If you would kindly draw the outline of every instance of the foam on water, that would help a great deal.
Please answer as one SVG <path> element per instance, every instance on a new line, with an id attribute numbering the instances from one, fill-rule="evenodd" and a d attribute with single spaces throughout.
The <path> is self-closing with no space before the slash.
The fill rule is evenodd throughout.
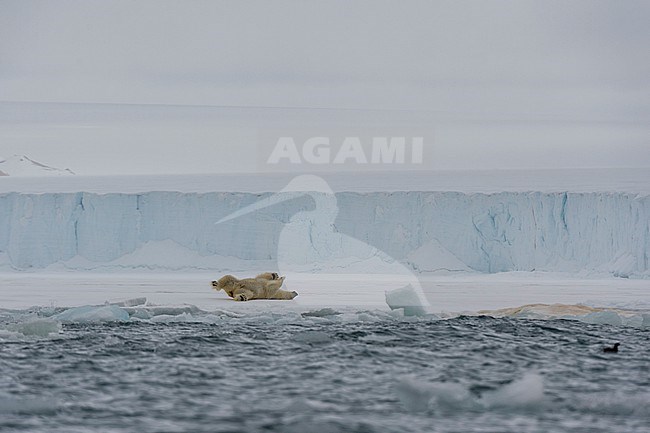
<path id="1" fill-rule="evenodd" d="M 472 394 L 468 388 L 458 383 L 446 382 L 428 383 L 417 377 L 411 377 L 400 380 L 394 387 L 394 392 L 407 410 L 417 412 L 438 411 L 442 410 L 448 411 L 487 410 L 499 408 L 518 409 L 533 408 L 539 405 L 544 400 L 544 386 L 542 377 L 538 373 L 528 372 L 523 377 L 492 391 L 488 391 L 480 395 Z"/>
<path id="2" fill-rule="evenodd" d="M 8 330 L 16 332 L 28 336 L 46 337 L 52 334 L 58 334 L 62 329 L 61 323 L 55 320 L 45 318 L 30 320 L 20 323 L 9 325 Z"/>
<path id="3" fill-rule="evenodd" d="M 488 408 L 534 408 L 544 401 L 544 385 L 542 376 L 535 372 L 528 372 L 523 377 L 508 384 L 497 390 L 490 392 L 486 392 L 479 401 Z"/>
<path id="4" fill-rule="evenodd" d="M 582 398 L 574 402 L 571 402 L 571 406 L 580 411 L 588 412 L 600 415 L 617 416 L 627 416 L 643 418 L 650 420 L 650 393 L 647 392 L 630 395 L 621 391 L 617 391 L 612 393 L 596 393 Z"/>

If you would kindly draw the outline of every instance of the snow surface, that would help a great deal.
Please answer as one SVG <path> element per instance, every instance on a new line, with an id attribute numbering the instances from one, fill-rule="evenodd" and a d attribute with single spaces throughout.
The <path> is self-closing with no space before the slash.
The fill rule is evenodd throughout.
<path id="1" fill-rule="evenodd" d="M 235 302 L 224 293 L 214 291 L 209 282 L 219 275 L 205 272 L 176 273 L 117 273 L 63 272 L 51 273 L 11 272 L 0 274 L 0 306 L 5 309 L 22 310 L 35 306 L 60 307 L 113 304 L 122 308 L 137 308 L 140 304 L 157 309 L 155 313 L 169 315 L 202 311 L 231 311 L 235 313 L 312 312 L 316 316 L 363 310 L 391 311 L 385 299 L 385 292 L 403 287 L 405 282 L 399 276 L 381 275 L 312 275 L 302 274 L 288 281 L 299 294 L 293 301 L 260 300 L 245 302 Z M 511 316 L 536 318 L 586 315 L 596 308 L 614 309 L 642 314 L 650 312 L 650 296 L 647 280 L 612 278 L 582 278 L 558 274 L 517 272 L 494 274 L 465 274 L 441 276 L 421 276 L 420 282 L 431 305 L 430 311 L 443 317 L 459 313 L 486 313 L 490 311 L 496 316 Z M 578 312 L 567 307 L 562 307 L 550 312 L 539 306 L 523 313 L 519 306 L 527 304 L 557 304 L 572 305 L 583 304 L 591 307 Z M 497 311 L 505 307 L 517 307 L 512 311 Z"/>

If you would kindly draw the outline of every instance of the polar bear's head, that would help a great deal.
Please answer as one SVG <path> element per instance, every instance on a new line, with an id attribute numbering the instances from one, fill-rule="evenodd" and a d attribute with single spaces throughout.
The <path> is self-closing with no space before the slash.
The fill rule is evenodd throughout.
<path id="1" fill-rule="evenodd" d="M 233 297 L 233 292 L 237 283 L 240 281 L 235 277 L 231 275 L 227 275 L 216 281 L 212 281 L 212 286 L 215 291 L 224 290 L 229 296 Z"/>
<path id="2" fill-rule="evenodd" d="M 226 275 L 221 278 L 217 281 L 212 281 L 212 285 L 214 289 L 218 291 L 223 289 L 224 291 L 228 291 L 228 289 L 232 288 L 235 283 L 239 282 L 239 280 L 235 277 L 231 275 Z"/>

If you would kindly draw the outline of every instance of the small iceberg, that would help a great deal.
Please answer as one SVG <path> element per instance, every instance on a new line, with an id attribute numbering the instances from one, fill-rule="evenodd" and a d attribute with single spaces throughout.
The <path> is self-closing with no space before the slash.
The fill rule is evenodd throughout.
<path id="1" fill-rule="evenodd" d="M 393 310 L 402 308 L 404 312 L 404 316 L 423 316 L 427 314 L 426 308 L 421 298 L 414 288 L 410 284 L 398 289 L 387 291 L 385 293 L 386 304 Z"/>

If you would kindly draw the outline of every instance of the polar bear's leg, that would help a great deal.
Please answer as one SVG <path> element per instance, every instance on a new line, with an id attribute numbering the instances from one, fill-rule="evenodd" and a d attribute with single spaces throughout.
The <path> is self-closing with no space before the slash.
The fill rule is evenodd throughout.
<path id="1" fill-rule="evenodd" d="M 260 274 L 255 277 L 257 279 L 271 280 L 275 280 L 279 279 L 279 275 L 276 273 L 266 272 L 261 274 Z"/>
<path id="2" fill-rule="evenodd" d="M 295 298 L 298 294 L 297 292 L 293 291 L 291 292 L 283 290 L 277 290 L 273 295 L 269 297 L 269 299 L 290 300 Z"/>
<path id="3" fill-rule="evenodd" d="M 266 284 L 267 289 L 271 291 L 280 289 L 284 281 L 285 277 L 280 277 L 280 278 L 267 282 L 267 286 Z"/>
<path id="4" fill-rule="evenodd" d="M 249 289 L 242 286 L 240 286 L 233 291 L 232 296 L 235 301 L 246 301 L 250 300 L 254 298 L 255 292 Z"/>

